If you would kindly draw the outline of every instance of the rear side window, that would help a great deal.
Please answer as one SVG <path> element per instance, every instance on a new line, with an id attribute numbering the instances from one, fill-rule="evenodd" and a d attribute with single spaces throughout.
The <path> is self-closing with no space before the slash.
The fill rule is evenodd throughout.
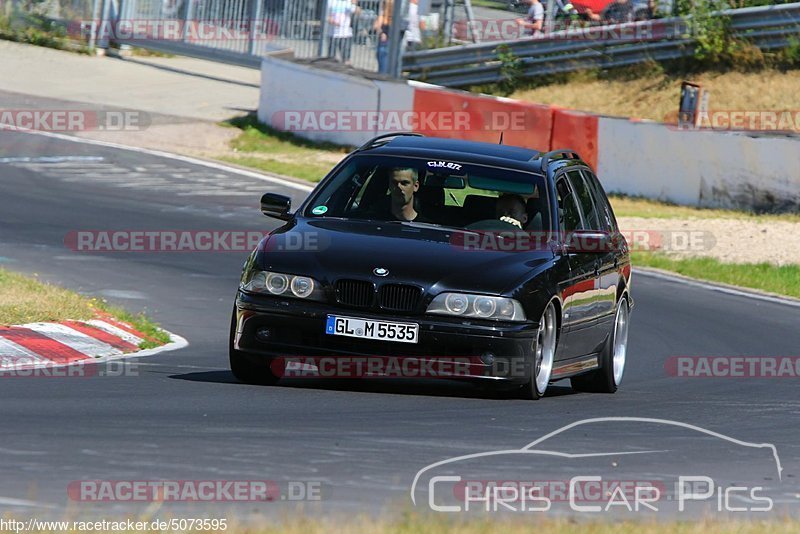
<path id="1" fill-rule="evenodd" d="M 585 225 L 585 229 L 590 230 L 602 230 L 595 205 L 595 204 L 588 186 L 578 170 L 567 172 L 571 184 L 576 198 L 583 214 L 583 218 Z"/>
<path id="2" fill-rule="evenodd" d="M 599 181 L 595 175 L 584 168 L 581 172 L 593 194 L 598 212 L 599 219 L 603 230 L 611 232 L 617 232 L 617 222 L 609 201 Z"/>
<path id="3" fill-rule="evenodd" d="M 575 230 L 582 229 L 582 223 L 574 195 L 565 176 L 563 174 L 556 182 L 556 186 L 558 201 L 558 210 L 559 226 L 562 232 L 571 232 Z"/>

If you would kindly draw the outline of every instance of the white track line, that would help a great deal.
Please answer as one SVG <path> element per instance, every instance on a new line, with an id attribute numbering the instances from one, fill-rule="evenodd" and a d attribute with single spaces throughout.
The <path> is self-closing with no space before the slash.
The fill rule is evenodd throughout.
<path id="1" fill-rule="evenodd" d="M 0 124 L 0 130 L 10 131 L 53 138 L 71 142 L 87 144 L 130 151 L 179 161 L 249 177 L 305 192 L 310 192 L 314 186 L 307 185 L 284 179 L 213 162 L 206 161 L 192 157 L 175 154 L 158 150 L 147 149 L 103 141 L 76 137 L 64 134 L 14 128 Z"/>

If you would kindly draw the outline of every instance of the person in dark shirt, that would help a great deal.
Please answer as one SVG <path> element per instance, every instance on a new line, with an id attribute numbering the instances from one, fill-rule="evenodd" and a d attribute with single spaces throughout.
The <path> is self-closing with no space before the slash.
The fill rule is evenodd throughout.
<path id="1" fill-rule="evenodd" d="M 420 187 L 418 171 L 413 168 L 399 168 L 392 168 L 389 178 L 389 193 L 370 214 L 376 218 L 382 220 L 390 220 L 424 222 L 432 222 L 419 212 L 420 208 L 415 196 Z"/>

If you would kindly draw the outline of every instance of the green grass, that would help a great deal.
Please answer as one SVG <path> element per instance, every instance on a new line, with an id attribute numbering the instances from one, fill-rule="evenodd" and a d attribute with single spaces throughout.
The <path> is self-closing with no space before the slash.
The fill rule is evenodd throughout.
<path id="1" fill-rule="evenodd" d="M 217 159 L 257 170 L 301 179 L 314 183 L 319 182 L 330 170 L 333 166 L 328 166 L 313 164 L 280 161 L 266 157 L 240 156 L 220 156 Z"/>
<path id="2" fill-rule="evenodd" d="M 308 140 L 288 132 L 279 131 L 258 121 L 254 114 L 240 117 L 221 123 L 225 126 L 237 128 L 241 133 L 229 144 L 236 155 L 227 154 L 218 158 L 225 161 L 253 168 L 259 170 L 294 177 L 312 182 L 318 182 L 329 172 L 338 161 L 351 151 L 352 147 L 342 146 L 327 142 L 317 142 Z"/>
<path id="3" fill-rule="evenodd" d="M 668 257 L 664 254 L 640 251 L 633 251 L 632 260 L 634 266 L 652 267 L 669 271 L 693 278 L 754 289 L 796 298 L 800 298 L 800 265 L 775 266 L 767 263 L 751 264 L 734 264 L 724 263 L 712 258 L 698 258 L 676 259 Z"/>
<path id="4" fill-rule="evenodd" d="M 699 208 L 688 206 L 682 206 L 666 202 L 637 197 L 621 195 L 608 195 L 616 216 L 621 217 L 635 217 L 664 219 L 675 218 L 697 218 L 702 219 L 715 218 L 738 219 L 748 219 L 760 222 L 777 221 L 800 222 L 800 213 L 760 214 L 744 211 L 707 208 Z"/>
<path id="5" fill-rule="evenodd" d="M 118 320 L 125 322 L 133 326 L 135 330 L 143 334 L 149 338 L 144 340 L 139 344 L 139 348 L 143 350 L 154 348 L 168 343 L 172 340 L 169 335 L 159 327 L 160 326 L 143 313 L 133 314 L 118 307 L 108 306 L 105 302 L 101 302 L 98 307 Z"/>
<path id="6" fill-rule="evenodd" d="M 82 296 L 74 292 L 16 273 L 0 268 L 0 325 L 7 325 L 68 320 L 85 320 L 93 318 L 100 314 L 107 314 L 118 320 L 131 324 L 134 328 L 149 337 L 140 344 L 139 349 L 150 349 L 170 342 L 169 335 L 159 329 L 158 325 L 143 314 L 134 315 L 119 308 L 108 305 L 105 301 Z"/>
<path id="7" fill-rule="evenodd" d="M 303 153 L 303 149 L 310 149 L 316 151 L 321 151 L 337 152 L 343 155 L 351 151 L 353 147 L 326 142 L 311 141 L 288 132 L 279 131 L 269 126 L 259 122 L 255 114 L 248 115 L 234 118 L 224 122 L 223 125 L 237 128 L 241 130 L 243 135 L 233 141 L 232 146 L 242 151 L 259 152 L 285 152 L 293 150 L 297 153 Z"/>

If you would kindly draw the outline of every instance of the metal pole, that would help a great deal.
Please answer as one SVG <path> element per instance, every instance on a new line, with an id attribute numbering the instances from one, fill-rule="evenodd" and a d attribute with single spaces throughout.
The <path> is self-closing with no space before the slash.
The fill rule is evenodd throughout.
<path id="1" fill-rule="evenodd" d="M 451 44 L 452 40 L 452 29 L 454 22 L 454 12 L 455 0 L 445 0 L 445 5 L 443 21 L 444 41 L 447 45 Z"/>
<path id="2" fill-rule="evenodd" d="M 329 0 L 324 0 L 322 4 L 322 12 L 320 18 L 321 21 L 320 26 L 320 31 L 317 55 L 318 58 L 322 58 L 325 57 L 325 47 L 327 30 L 329 5 Z"/>
<path id="3" fill-rule="evenodd" d="M 477 43 L 480 42 L 480 38 L 475 34 L 474 29 L 474 15 L 471 3 L 471 0 L 464 0 L 464 4 L 465 10 L 467 17 L 467 28 L 468 34 L 473 43 Z"/>
<path id="4" fill-rule="evenodd" d="M 556 5 L 555 0 L 547 0 L 546 14 L 545 21 L 545 25 L 544 29 L 545 33 L 549 35 L 553 32 L 555 25 Z"/>
<path id="5" fill-rule="evenodd" d="M 102 0 L 94 0 L 93 7 L 91 34 L 89 40 L 88 46 L 90 51 L 94 50 L 96 42 L 96 38 L 98 30 L 98 19 L 100 15 L 101 4 Z"/>
<path id="6" fill-rule="evenodd" d="M 250 11 L 251 15 L 249 23 L 250 28 L 249 39 L 249 53 L 252 55 L 257 55 L 257 48 L 256 43 L 257 39 L 267 36 L 267 32 L 271 30 L 271 28 L 264 28 L 262 18 L 262 0 L 251 0 L 252 2 Z"/>
<path id="7" fill-rule="evenodd" d="M 388 69 L 391 76 L 399 79 L 402 68 L 402 57 L 403 33 L 401 29 L 404 17 L 404 0 L 394 0 L 392 17 L 390 26 L 389 45 L 389 62 Z"/>
<path id="8" fill-rule="evenodd" d="M 122 6 L 119 5 L 112 16 L 111 12 L 114 0 L 105 0 L 103 6 L 102 15 L 100 23 L 101 38 L 97 44 L 98 48 L 104 49 L 108 49 L 110 43 L 108 37 L 109 33 L 116 33 L 114 32 L 108 32 L 109 29 L 113 30 L 114 26 L 113 21 L 119 16 Z"/>
<path id="9" fill-rule="evenodd" d="M 187 4 L 186 8 L 184 11 L 183 38 L 183 42 L 187 42 L 192 32 L 190 25 L 193 24 L 193 20 L 195 16 L 195 8 L 196 0 L 186 0 Z"/>

